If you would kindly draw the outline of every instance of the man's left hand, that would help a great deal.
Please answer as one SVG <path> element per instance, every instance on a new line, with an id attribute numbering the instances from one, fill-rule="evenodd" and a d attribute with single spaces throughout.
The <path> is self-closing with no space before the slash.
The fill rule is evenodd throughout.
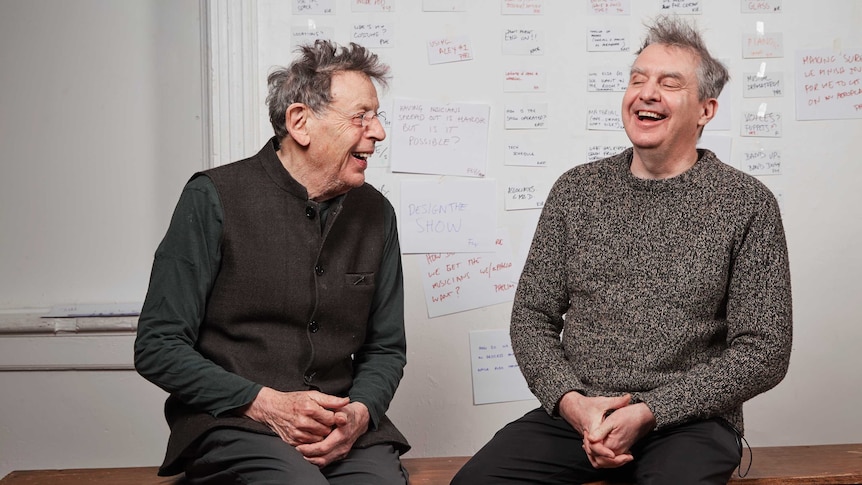
<path id="1" fill-rule="evenodd" d="M 323 440 L 315 443 L 298 445 L 296 449 L 302 454 L 307 461 L 321 468 L 347 456 L 356 440 L 367 431 L 369 422 L 369 414 L 366 406 L 359 402 L 352 402 L 335 411 L 336 424 L 331 433 Z"/>

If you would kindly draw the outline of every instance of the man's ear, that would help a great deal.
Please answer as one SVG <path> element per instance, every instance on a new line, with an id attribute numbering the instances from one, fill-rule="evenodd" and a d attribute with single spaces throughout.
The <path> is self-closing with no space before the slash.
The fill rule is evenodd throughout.
<path id="1" fill-rule="evenodd" d="M 715 117 L 718 107 L 718 103 L 716 98 L 710 98 L 704 101 L 702 106 L 703 110 L 700 118 L 698 121 L 698 126 L 703 127 L 711 120 Z"/>
<path id="2" fill-rule="evenodd" d="M 299 103 L 293 103 L 287 109 L 285 115 L 285 122 L 286 128 L 292 139 L 298 144 L 304 147 L 308 145 L 310 141 L 310 136 L 308 131 L 309 127 L 309 119 L 312 115 L 310 110 L 305 104 Z"/>

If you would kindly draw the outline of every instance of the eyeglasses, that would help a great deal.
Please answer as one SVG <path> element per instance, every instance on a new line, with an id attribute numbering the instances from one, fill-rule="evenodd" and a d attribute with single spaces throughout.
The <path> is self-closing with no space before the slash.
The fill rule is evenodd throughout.
<path id="1" fill-rule="evenodd" d="M 386 120 L 385 113 L 383 112 L 368 111 L 364 113 L 359 113 L 355 115 L 350 118 L 351 123 L 357 126 L 367 127 L 373 119 L 377 118 L 381 124 L 385 124 Z"/>
<path id="2" fill-rule="evenodd" d="M 348 118 L 353 125 L 365 128 L 370 124 L 373 119 L 377 118 L 381 124 L 385 124 L 386 121 L 385 112 L 366 111 L 367 112 L 350 115 L 334 108 L 330 107 L 333 110 Z"/>

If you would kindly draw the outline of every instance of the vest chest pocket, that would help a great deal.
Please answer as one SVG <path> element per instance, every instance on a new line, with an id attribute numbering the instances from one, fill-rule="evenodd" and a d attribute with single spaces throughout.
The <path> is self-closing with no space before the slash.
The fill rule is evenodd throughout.
<path id="1" fill-rule="evenodd" d="M 373 286 L 375 273 L 371 272 L 372 273 L 349 273 L 345 274 L 345 284 L 349 286 Z"/>

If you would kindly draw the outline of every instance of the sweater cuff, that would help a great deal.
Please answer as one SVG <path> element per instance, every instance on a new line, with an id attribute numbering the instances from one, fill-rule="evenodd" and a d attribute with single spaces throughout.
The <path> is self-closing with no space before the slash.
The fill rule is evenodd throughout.
<path id="1" fill-rule="evenodd" d="M 569 376 L 560 376 L 560 378 L 546 381 L 537 381 L 530 388 L 548 414 L 552 416 L 558 416 L 558 405 L 563 396 L 569 392 L 575 391 L 584 394 L 583 390 L 584 386 L 579 379 Z"/>

